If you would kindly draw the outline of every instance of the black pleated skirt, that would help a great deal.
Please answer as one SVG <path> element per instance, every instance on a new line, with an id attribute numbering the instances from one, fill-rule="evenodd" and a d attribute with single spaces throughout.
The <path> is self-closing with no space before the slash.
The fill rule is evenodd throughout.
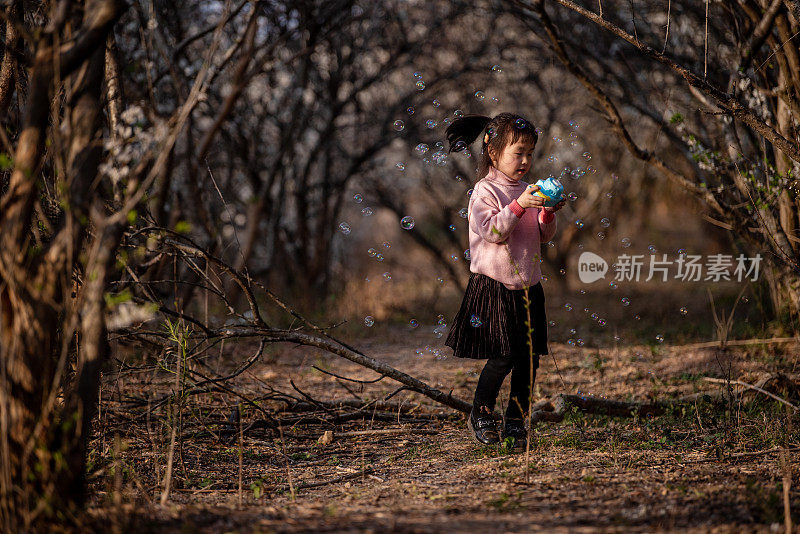
<path id="1" fill-rule="evenodd" d="M 453 349 L 455 356 L 463 358 L 485 359 L 530 357 L 528 342 L 527 314 L 524 299 L 524 290 L 509 290 L 500 282 L 482 274 L 471 273 L 460 308 L 452 322 L 445 344 Z M 547 321 L 545 311 L 545 300 L 542 286 L 540 282 L 529 288 L 530 316 L 533 329 L 531 336 L 534 358 L 534 364 L 538 367 L 538 355 L 548 354 L 547 343 Z"/>

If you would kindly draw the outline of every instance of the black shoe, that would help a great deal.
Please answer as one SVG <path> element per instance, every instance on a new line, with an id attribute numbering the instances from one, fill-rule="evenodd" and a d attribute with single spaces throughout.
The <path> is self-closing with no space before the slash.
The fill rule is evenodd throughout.
<path id="1" fill-rule="evenodd" d="M 525 428 L 523 419 L 507 419 L 504 425 L 502 435 L 502 440 L 505 441 L 508 437 L 513 438 L 512 448 L 525 448 L 527 441 L 527 431 Z"/>
<path id="2" fill-rule="evenodd" d="M 489 445 L 497 444 L 500 441 L 494 419 L 490 414 L 484 414 L 476 415 L 474 407 L 468 418 L 468 424 L 472 431 L 474 437 L 479 443 Z"/>

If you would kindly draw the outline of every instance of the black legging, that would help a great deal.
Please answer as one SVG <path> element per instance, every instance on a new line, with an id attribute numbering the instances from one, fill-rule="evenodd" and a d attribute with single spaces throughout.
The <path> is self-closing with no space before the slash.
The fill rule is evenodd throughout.
<path id="1" fill-rule="evenodd" d="M 479 378 L 475 393 L 474 404 L 476 411 L 484 411 L 490 414 L 494 409 L 499 391 L 506 376 L 511 372 L 511 388 L 509 400 L 506 412 L 506 419 L 523 419 L 523 412 L 527 412 L 531 390 L 535 380 L 538 363 L 538 356 L 534 354 L 534 364 L 531 377 L 531 362 L 530 355 L 513 358 L 499 358 L 489 359 L 486 363 Z"/>

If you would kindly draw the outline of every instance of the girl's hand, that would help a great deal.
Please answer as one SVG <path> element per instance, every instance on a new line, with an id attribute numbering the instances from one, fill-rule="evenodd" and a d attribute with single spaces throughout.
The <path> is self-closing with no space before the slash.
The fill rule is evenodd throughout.
<path id="1" fill-rule="evenodd" d="M 552 207 L 545 207 L 544 210 L 553 213 L 561 209 L 565 205 L 566 201 L 562 200 L 554 206 Z"/>
<path id="2" fill-rule="evenodd" d="M 543 197 L 533 194 L 541 189 L 539 187 L 533 184 L 529 184 L 525 190 L 517 199 L 519 205 L 524 208 L 543 208 L 545 201 Z"/>

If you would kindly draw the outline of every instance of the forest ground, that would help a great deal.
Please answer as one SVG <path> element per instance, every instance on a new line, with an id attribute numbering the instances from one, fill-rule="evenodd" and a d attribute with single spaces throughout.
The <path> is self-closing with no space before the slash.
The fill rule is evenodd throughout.
<path id="1" fill-rule="evenodd" d="M 634 419 L 570 413 L 562 423 L 538 423 L 528 453 L 474 443 L 463 416 L 414 392 L 402 391 L 388 401 L 401 404 L 399 420 L 377 420 L 369 415 L 335 425 L 307 418 L 277 431 L 266 428 L 243 432 L 243 440 L 217 438 L 238 398 L 259 399 L 258 406 L 276 417 L 293 416 L 277 391 L 302 399 L 301 391 L 317 400 L 381 399 L 398 388 L 389 378 L 372 384 L 356 384 L 325 374 L 312 366 L 354 379 L 375 380 L 377 373 L 317 349 L 282 345 L 270 347 L 258 363 L 225 385 L 231 391 L 185 397 L 173 456 L 172 489 L 165 504 L 160 503 L 171 445 L 170 404 L 147 415 L 144 394 L 153 399 L 172 391 L 175 376 L 153 367 L 138 368 L 132 356 L 120 372 L 105 374 L 98 430 L 90 454 L 91 518 L 101 529 L 162 532 L 423 532 L 612 531 L 784 532 L 783 478 L 791 471 L 790 506 L 795 526 L 800 520 L 800 485 L 797 478 L 800 441 L 800 419 L 788 416 L 784 406 L 760 394 L 746 393 L 731 405 L 701 397 L 661 416 Z M 535 400 L 566 391 L 633 400 L 666 399 L 699 391 L 718 393 L 724 385 L 703 378 L 730 376 L 752 384 L 767 373 L 798 374 L 797 344 L 785 343 L 720 349 L 645 346 L 593 349 L 556 344 L 542 361 L 535 386 Z M 467 401 L 471 398 L 483 360 L 438 359 L 427 351 L 417 355 L 415 348 L 425 342 L 420 334 L 399 328 L 387 328 L 357 343 L 363 352 Z M 236 367 L 252 347 L 222 348 L 221 374 Z M 339 437 L 341 431 L 399 429 L 397 434 L 369 434 Z M 241 428 L 264 417 L 256 408 L 244 408 Z M 315 410 L 316 416 L 328 419 L 351 410 Z M 498 413 L 507 397 L 508 380 L 499 394 Z M 326 429 L 335 432 L 329 444 L 318 442 Z M 790 448 L 782 465 L 780 446 Z"/>

